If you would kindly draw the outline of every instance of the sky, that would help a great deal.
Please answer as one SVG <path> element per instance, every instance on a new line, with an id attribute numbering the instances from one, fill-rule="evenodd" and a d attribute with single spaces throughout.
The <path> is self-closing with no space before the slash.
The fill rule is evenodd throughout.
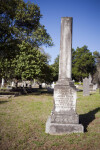
<path id="1" fill-rule="evenodd" d="M 44 25 L 47 31 L 47 33 L 49 33 L 54 43 L 54 46 L 52 47 L 43 47 L 45 51 L 45 52 L 49 53 L 51 57 L 51 61 L 50 64 L 53 64 L 55 59 L 59 54 L 60 48 L 60 40 L 61 22 L 61 17 L 73 17 L 73 21 L 72 38 L 72 48 L 74 48 L 76 50 L 77 47 L 83 47 L 84 45 L 88 46 L 88 49 L 92 52 L 96 51 L 100 52 L 100 0 L 30 0 L 32 3 L 37 4 L 40 8 L 41 13 L 43 16 L 40 21 L 40 23 Z M 26 2 L 29 0 L 23 0 Z"/>

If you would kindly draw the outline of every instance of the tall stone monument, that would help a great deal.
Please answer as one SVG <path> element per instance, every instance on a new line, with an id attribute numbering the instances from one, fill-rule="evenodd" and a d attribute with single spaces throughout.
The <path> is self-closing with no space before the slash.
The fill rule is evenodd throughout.
<path id="1" fill-rule="evenodd" d="M 77 97 L 76 92 L 76 88 L 71 78 L 71 66 L 72 60 L 71 56 L 72 50 L 72 18 L 70 17 L 63 17 L 65 18 L 61 18 L 61 34 L 60 49 L 59 68 L 59 78 L 54 88 L 54 107 L 46 123 L 46 133 L 48 133 L 54 135 L 58 135 L 62 134 L 71 133 L 83 132 L 83 127 L 80 123 L 79 125 L 79 117 L 76 112 L 76 99 Z"/>

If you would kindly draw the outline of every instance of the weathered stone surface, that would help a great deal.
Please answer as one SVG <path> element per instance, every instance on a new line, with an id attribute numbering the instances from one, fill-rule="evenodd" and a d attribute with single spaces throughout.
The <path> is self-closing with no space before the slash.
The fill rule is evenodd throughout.
<path id="1" fill-rule="evenodd" d="M 79 123 L 79 120 L 78 115 L 73 112 L 71 112 L 67 111 L 69 112 L 59 113 L 53 113 L 51 116 L 51 123 L 54 123 L 67 124 L 65 123 L 69 124 L 74 123 L 72 124 L 76 123 L 74 124 Z"/>
<path id="2" fill-rule="evenodd" d="M 54 102 L 55 107 L 55 111 L 57 112 L 70 111 L 74 110 L 75 112 L 76 104 L 76 99 L 77 95 L 76 97 L 76 91 L 74 86 L 70 87 L 72 86 L 66 85 L 67 86 L 63 85 L 55 85 L 54 92 L 54 98 L 55 102 L 54 100 L 55 104 Z"/>
<path id="3" fill-rule="evenodd" d="M 67 124 L 61 123 L 52 123 L 51 120 L 51 116 L 50 116 L 47 121 L 46 124 L 46 133 L 48 133 L 52 135 L 59 135 L 71 133 L 80 133 L 84 132 L 84 129 L 82 125 L 81 124 L 77 124 L 69 123 L 70 124 L 66 123 Z"/>
<path id="4" fill-rule="evenodd" d="M 51 114 L 48 119 L 46 123 L 46 133 L 57 135 L 61 134 L 72 133 L 83 132 L 83 126 L 79 124 L 79 117 L 76 112 L 76 99 L 77 97 L 76 92 L 76 88 L 74 85 L 74 83 L 71 78 L 71 58 L 72 46 L 71 48 L 72 42 L 72 18 L 68 17 L 66 17 L 61 19 L 61 34 L 60 49 L 59 68 L 59 78 L 54 88 L 54 107 Z"/>
<path id="5" fill-rule="evenodd" d="M 93 84 L 92 83 L 92 77 L 90 73 L 89 75 L 89 79 L 88 77 L 89 81 L 89 85 Z"/>
<path id="6" fill-rule="evenodd" d="M 97 87 L 97 84 L 94 84 L 93 86 L 93 90 L 96 91 Z"/>
<path id="7" fill-rule="evenodd" d="M 83 80 L 83 96 L 87 96 L 90 95 L 89 80 L 90 79 L 86 78 L 84 79 Z"/>
<path id="8" fill-rule="evenodd" d="M 62 18 L 61 19 L 61 34 L 60 47 L 60 51 L 59 66 L 59 78 L 62 79 L 71 78 L 71 64 L 72 62 L 71 57 L 72 41 L 72 18 L 70 17 L 64 17 Z"/>
<path id="9" fill-rule="evenodd" d="M 54 108 L 52 112 L 47 121 L 46 126 L 46 133 L 57 135 L 69 133 L 74 133 L 83 132 L 83 130 L 84 130 L 82 125 L 80 124 L 79 123 L 79 117 L 75 110 L 76 110 L 76 91 L 74 86 L 70 87 L 72 86 L 66 85 L 67 86 L 59 85 L 55 85 L 54 92 Z"/>

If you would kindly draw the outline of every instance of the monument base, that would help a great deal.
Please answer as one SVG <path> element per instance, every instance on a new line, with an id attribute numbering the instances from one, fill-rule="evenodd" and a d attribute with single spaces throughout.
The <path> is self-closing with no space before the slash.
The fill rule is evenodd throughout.
<path id="1" fill-rule="evenodd" d="M 76 87 L 74 85 L 73 81 L 70 80 L 72 79 L 59 79 L 54 88 L 54 107 L 51 114 L 48 119 L 46 123 L 46 133 L 48 133 L 54 135 L 58 135 L 72 133 L 83 133 L 84 128 L 83 127 L 80 123 L 79 125 L 79 117 L 77 113 L 76 112 L 76 97 L 77 99 Z"/>
<path id="2" fill-rule="evenodd" d="M 45 132 L 52 135 L 60 135 L 74 133 L 83 133 L 84 131 L 84 129 L 82 125 L 80 124 L 62 124 L 58 123 L 60 124 L 56 123 L 52 123 L 52 120 L 50 115 L 46 123 L 46 131 Z"/>

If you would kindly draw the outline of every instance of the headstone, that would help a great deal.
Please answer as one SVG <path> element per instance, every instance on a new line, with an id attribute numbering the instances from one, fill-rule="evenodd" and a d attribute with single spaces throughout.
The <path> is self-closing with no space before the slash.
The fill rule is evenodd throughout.
<path id="1" fill-rule="evenodd" d="M 23 81 L 23 85 L 22 83 L 23 87 L 26 87 L 26 81 Z"/>
<path id="2" fill-rule="evenodd" d="M 51 85 L 52 88 L 54 89 L 55 84 L 54 81 Z"/>
<path id="3" fill-rule="evenodd" d="M 46 83 L 42 83 L 42 87 L 45 88 L 46 88 Z"/>
<path id="4" fill-rule="evenodd" d="M 76 86 L 75 84 L 76 88 L 79 88 L 79 85 L 76 84 Z"/>
<path id="5" fill-rule="evenodd" d="M 2 78 L 1 88 L 5 87 L 4 86 L 4 78 Z"/>
<path id="6" fill-rule="evenodd" d="M 97 84 L 94 84 L 93 87 L 93 91 L 96 91 L 97 87 Z"/>
<path id="7" fill-rule="evenodd" d="M 83 80 L 83 96 L 87 96 L 90 95 L 89 80 L 90 79 L 86 78 L 84 79 Z"/>
<path id="8" fill-rule="evenodd" d="M 34 79 L 33 88 L 36 84 L 36 80 Z"/>
<path id="9" fill-rule="evenodd" d="M 71 56 L 72 50 L 72 18 L 70 17 L 63 17 L 65 18 L 61 18 L 61 34 L 60 49 L 59 68 L 59 78 L 54 88 L 54 107 L 46 123 L 46 133 L 48 133 L 54 135 L 56 134 L 57 135 L 71 133 L 83 132 L 83 127 L 80 123 L 79 125 L 79 117 L 76 112 L 76 99 L 77 97 L 76 92 L 76 88 L 74 85 L 74 83 L 71 78 L 71 66 L 72 60 Z"/>
<path id="10" fill-rule="evenodd" d="M 91 74 L 89 74 L 89 87 L 90 91 L 93 91 L 93 87 L 92 78 Z"/>
<path id="11" fill-rule="evenodd" d="M 92 77 L 90 73 L 89 75 L 89 85 L 93 84 L 92 83 Z"/>
<path id="12" fill-rule="evenodd" d="M 14 81 L 12 81 L 11 86 L 14 87 L 15 87 L 15 85 Z"/>
<path id="13" fill-rule="evenodd" d="M 92 93 L 93 89 L 93 84 L 90 84 L 89 87 L 89 88 Z"/>

